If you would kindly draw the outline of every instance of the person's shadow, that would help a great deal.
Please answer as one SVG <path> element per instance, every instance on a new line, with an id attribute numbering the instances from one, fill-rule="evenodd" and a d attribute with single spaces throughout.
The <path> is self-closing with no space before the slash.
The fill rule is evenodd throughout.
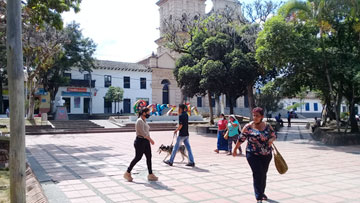
<path id="1" fill-rule="evenodd" d="M 174 189 L 170 187 L 169 187 L 161 182 L 159 181 L 143 182 L 139 182 L 133 181 L 134 184 L 142 184 L 147 187 L 149 187 L 156 190 L 163 190 L 170 191 L 174 191 Z"/>

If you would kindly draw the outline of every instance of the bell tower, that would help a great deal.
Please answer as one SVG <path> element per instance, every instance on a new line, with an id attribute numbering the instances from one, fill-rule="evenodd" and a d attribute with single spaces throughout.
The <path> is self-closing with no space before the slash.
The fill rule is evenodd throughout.
<path id="1" fill-rule="evenodd" d="M 159 7 L 160 17 L 160 37 L 164 36 L 165 25 L 165 21 L 168 20 L 176 20 L 185 18 L 190 20 L 196 18 L 196 16 L 200 16 L 205 15 L 206 0 L 160 0 L 156 3 L 160 8 Z"/>

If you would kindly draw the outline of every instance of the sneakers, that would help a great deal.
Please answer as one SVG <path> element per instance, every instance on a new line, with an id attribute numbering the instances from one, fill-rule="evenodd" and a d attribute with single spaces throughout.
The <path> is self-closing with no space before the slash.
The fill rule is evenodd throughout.
<path id="1" fill-rule="evenodd" d="M 195 167 L 195 163 L 190 163 L 186 164 L 186 166 L 193 167 Z"/>
<path id="2" fill-rule="evenodd" d="M 132 179 L 131 173 L 125 172 L 124 176 L 123 174 L 124 180 L 125 178 L 128 182 L 132 182 L 133 178 Z"/>
<path id="3" fill-rule="evenodd" d="M 151 181 L 158 181 L 158 177 L 153 174 L 149 174 L 148 176 L 148 180 Z"/>
<path id="4" fill-rule="evenodd" d="M 164 161 L 164 163 L 170 166 L 172 166 L 174 164 L 169 161 L 171 160 L 166 160 L 168 161 Z"/>

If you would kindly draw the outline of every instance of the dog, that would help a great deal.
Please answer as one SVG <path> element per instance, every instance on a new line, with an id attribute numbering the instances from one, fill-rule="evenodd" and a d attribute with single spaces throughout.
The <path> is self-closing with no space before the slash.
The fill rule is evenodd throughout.
<path id="1" fill-rule="evenodd" d="M 164 159 L 164 161 L 171 155 L 174 147 L 175 146 L 171 145 L 166 146 L 162 144 L 159 148 L 158 150 L 159 154 L 162 152 L 166 152 L 167 154 L 167 155 Z M 185 146 L 183 145 L 182 144 L 179 148 L 178 152 L 180 152 L 182 156 L 182 160 L 181 162 L 185 161 L 184 160 L 184 158 L 185 156 L 188 160 L 188 157 L 185 150 Z"/>

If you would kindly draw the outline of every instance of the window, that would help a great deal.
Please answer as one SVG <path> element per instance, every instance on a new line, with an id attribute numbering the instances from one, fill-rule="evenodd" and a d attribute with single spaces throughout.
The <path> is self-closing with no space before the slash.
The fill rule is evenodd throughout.
<path id="1" fill-rule="evenodd" d="M 211 103 L 212 107 L 215 107 L 216 104 L 215 99 L 215 95 L 211 96 Z"/>
<path id="2" fill-rule="evenodd" d="M 314 103 L 314 111 L 316 111 L 317 113 L 318 109 L 318 103 Z"/>
<path id="3" fill-rule="evenodd" d="M 140 89 L 146 89 L 146 78 L 140 78 Z"/>
<path id="4" fill-rule="evenodd" d="M 130 88 L 130 77 L 126 77 L 125 75 L 124 80 L 124 88 Z"/>
<path id="5" fill-rule="evenodd" d="M 346 106 L 343 106 L 342 108 L 342 112 L 348 112 L 346 110 Z"/>
<path id="6" fill-rule="evenodd" d="M 66 77 L 70 79 L 71 79 L 71 73 L 64 73 L 64 77 Z"/>
<path id="7" fill-rule="evenodd" d="M 84 80 L 89 81 L 91 78 L 90 74 L 84 74 Z"/>
<path id="8" fill-rule="evenodd" d="M 202 107 L 202 97 L 197 97 L 197 107 Z"/>
<path id="9" fill-rule="evenodd" d="M 111 83 L 112 77 L 109 75 L 105 75 L 104 78 L 105 83 L 104 86 L 106 87 L 110 87 L 112 82 Z"/>
<path id="10" fill-rule="evenodd" d="M 226 107 L 230 107 L 230 100 L 228 96 L 226 96 Z M 233 97 L 232 101 L 233 107 L 237 108 L 235 107 L 237 107 L 237 103 L 235 99 Z"/>
<path id="11" fill-rule="evenodd" d="M 305 111 L 310 111 L 310 103 L 306 103 L 305 106 Z"/>

